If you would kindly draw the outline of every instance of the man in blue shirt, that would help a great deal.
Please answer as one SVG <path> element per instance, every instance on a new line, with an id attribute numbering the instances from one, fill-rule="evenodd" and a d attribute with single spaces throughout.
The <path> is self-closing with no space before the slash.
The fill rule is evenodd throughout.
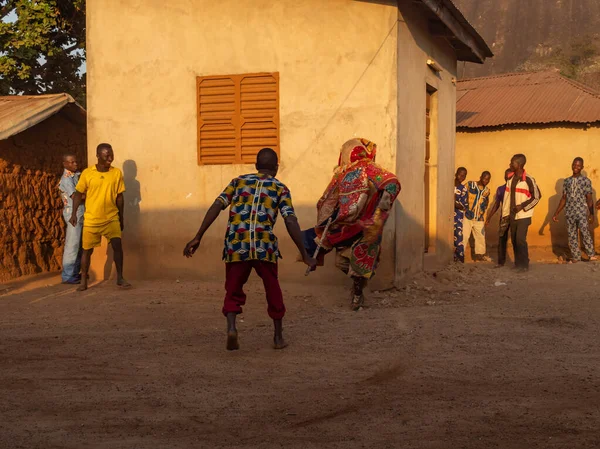
<path id="1" fill-rule="evenodd" d="M 66 235 L 63 256 L 62 282 L 68 284 L 79 284 L 81 280 L 80 270 L 82 250 L 82 240 L 83 218 L 85 208 L 82 204 L 77 211 L 77 226 L 72 226 L 68 224 L 71 217 L 73 209 L 73 195 L 80 176 L 76 156 L 72 154 L 65 154 L 63 157 L 63 164 L 64 170 L 59 184 L 59 188 L 63 202 L 63 218 L 67 224 L 66 229 Z"/>
<path id="2" fill-rule="evenodd" d="M 485 226 L 488 226 L 492 217 L 502 206 L 506 189 L 506 184 L 509 178 L 509 174 L 513 171 L 510 168 L 505 170 L 504 179 L 505 183 L 499 186 L 496 191 L 494 203 L 492 207 L 489 211 L 485 222 Z M 499 224 L 500 234 L 498 249 L 498 263 L 495 268 L 502 267 L 506 258 L 507 240 L 502 238 L 503 233 L 506 229 L 506 222 L 503 223 L 501 219 Z"/>
<path id="3" fill-rule="evenodd" d="M 494 199 L 494 203 L 492 207 L 488 212 L 487 217 L 485 222 L 485 226 L 487 226 L 491 220 L 493 216 L 502 205 L 504 197 L 506 190 L 506 184 L 508 181 L 508 176 L 510 172 L 511 174 L 511 169 L 506 169 L 505 172 L 504 179 L 505 183 L 501 185 L 497 188 L 496 193 Z"/>

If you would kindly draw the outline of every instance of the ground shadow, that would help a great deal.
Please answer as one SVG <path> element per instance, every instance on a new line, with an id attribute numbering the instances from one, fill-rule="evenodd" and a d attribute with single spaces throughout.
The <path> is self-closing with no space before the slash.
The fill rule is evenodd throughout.
<path id="1" fill-rule="evenodd" d="M 16 279 L 4 282 L 0 282 L 0 296 L 22 288 L 33 282 L 40 282 L 46 280 L 50 281 L 60 275 L 60 271 L 53 271 L 49 272 L 45 272 L 37 274 L 29 275 L 24 276 Z"/>

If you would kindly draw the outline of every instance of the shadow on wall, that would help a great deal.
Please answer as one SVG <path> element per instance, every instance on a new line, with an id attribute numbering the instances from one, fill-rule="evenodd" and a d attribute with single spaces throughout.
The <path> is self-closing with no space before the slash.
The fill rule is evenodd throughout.
<path id="1" fill-rule="evenodd" d="M 372 3 L 390 6 L 397 6 L 397 0 L 357 0 L 357 1 L 365 3 Z"/>
<path id="2" fill-rule="evenodd" d="M 549 228 L 550 235 L 551 239 L 552 251 L 557 257 L 566 257 L 569 255 L 568 244 L 568 238 L 566 230 L 566 221 L 564 212 L 560 214 L 558 223 L 553 221 L 553 217 L 562 197 L 564 178 L 561 178 L 556 181 L 554 194 L 548 198 L 548 212 L 538 233 L 541 236 L 545 235 L 545 229 Z"/>
<path id="3" fill-rule="evenodd" d="M 227 219 L 227 212 L 223 212 L 206 235 L 196 255 L 191 260 L 182 256 L 184 245 L 195 235 L 207 208 L 195 210 L 171 210 L 145 211 L 139 209 L 139 183 L 134 176 L 127 175 L 127 187 L 129 192 L 126 198 L 126 218 L 123 239 L 125 263 L 125 276 L 130 279 L 155 279 L 188 280 L 192 279 L 209 281 L 222 280 L 224 276 L 224 265 L 222 261 L 223 242 Z M 283 258 L 280 262 L 280 276 L 284 281 L 297 282 L 305 282 L 304 265 L 297 261 L 297 250 L 287 234 L 283 221 L 280 216 L 275 227 L 275 233 L 278 237 Z M 388 221 L 384 234 L 381 262 L 371 285 L 373 289 L 384 289 L 393 287 L 395 269 L 395 252 L 393 223 Z M 336 269 L 334 263 L 335 256 L 332 252 L 326 258 L 326 265 L 310 275 L 309 279 L 312 284 L 336 284 L 347 282 L 346 276 Z M 314 206 L 296 206 L 301 228 L 306 229 L 313 225 L 316 218 L 316 210 Z M 398 226 L 419 230 L 419 234 L 414 236 L 415 240 L 424 237 L 424 228 L 411 217 L 402 215 Z M 101 266 L 104 270 L 99 274 L 106 279 L 114 279 L 114 267 L 111 256 L 99 266 L 100 259 L 91 265 L 98 270 Z M 452 254 L 454 250 L 445 243 L 440 243 L 438 248 L 440 254 Z M 424 257 L 423 249 L 421 253 L 412 255 L 413 258 Z M 393 207 L 400 207 L 398 202 Z"/>
<path id="4" fill-rule="evenodd" d="M 127 254 L 135 254 L 136 258 L 135 273 L 141 272 L 145 272 L 145 258 L 143 252 L 144 246 L 140 244 L 140 240 L 138 236 L 140 229 L 140 219 L 141 211 L 140 204 L 142 200 L 140 183 L 137 179 L 138 170 L 137 163 L 133 160 L 126 160 L 123 164 L 123 173 L 125 188 L 124 196 L 125 210 L 125 224 L 122 237 L 125 255 L 125 266 L 128 266 Z M 115 269 L 112 247 L 106 244 L 106 260 L 104 267 L 103 279 L 110 279 Z"/>
<path id="5" fill-rule="evenodd" d="M 125 252 L 125 276 L 133 280 L 134 288 L 138 279 L 173 281 L 177 280 L 208 281 L 224 281 L 225 269 L 221 258 L 226 221 L 226 212 L 221 214 L 194 257 L 188 260 L 182 256 L 183 247 L 195 233 L 206 209 L 163 211 L 140 211 L 132 204 L 133 216 L 138 215 L 139 232 L 134 232 L 134 226 L 130 226 L 132 232 L 124 233 L 123 240 Z M 339 306 L 346 306 L 349 300 L 351 280 L 334 266 L 335 253 L 329 254 L 326 258 L 326 266 L 305 277 L 305 265 L 296 261 L 297 253 L 295 247 L 287 235 L 283 220 L 279 219 L 275 231 L 280 239 L 280 247 L 284 257 L 280 264 L 280 277 L 285 297 L 294 288 L 293 284 L 298 282 L 314 284 L 315 295 L 321 285 L 348 286 L 348 295 L 343 294 L 337 299 Z M 393 257 L 395 253 L 394 246 L 390 239 L 384 239 L 382 259 L 375 278 L 368 284 L 371 292 L 393 287 L 383 279 L 394 274 Z M 301 227 L 305 229 L 314 223 L 307 217 L 315 215 L 313 207 L 296 207 L 296 211 L 301 218 Z M 422 234 L 425 230 L 411 218 L 404 215 L 401 225 L 419 226 Z M 252 307 L 258 306 L 260 300 L 265 300 L 261 288 L 259 293 L 249 301 Z M 94 254 L 93 261 L 100 262 L 100 274 L 105 266 L 101 250 Z M 201 285 L 196 285 L 198 301 L 204 300 L 207 296 Z M 259 279 L 254 273 L 249 282 L 260 283 Z M 47 287 L 43 286 L 31 291 L 46 291 Z M 443 244 L 442 251 L 451 251 L 447 244 Z M 393 236 L 393 226 L 385 234 Z M 148 232 L 152 232 L 156 238 L 149 238 Z M 123 298 L 127 297 L 127 292 L 123 292 Z M 91 285 L 92 292 L 96 286 Z M 17 288 L 16 284 L 9 289 Z M 311 301 L 311 297 L 304 299 Z M 93 282 L 99 280 L 92 278 Z"/>

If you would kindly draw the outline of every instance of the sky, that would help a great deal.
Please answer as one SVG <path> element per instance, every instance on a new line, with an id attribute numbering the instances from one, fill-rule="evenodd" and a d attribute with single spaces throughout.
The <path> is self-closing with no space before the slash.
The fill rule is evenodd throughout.
<path id="1" fill-rule="evenodd" d="M 7 15 L 4 20 L 6 22 L 13 22 L 17 20 L 17 16 L 15 12 L 16 11 L 13 11 Z M 85 60 L 79 70 L 80 75 L 81 74 L 86 73 L 87 69 Z M 43 58 L 40 59 L 43 60 Z"/>

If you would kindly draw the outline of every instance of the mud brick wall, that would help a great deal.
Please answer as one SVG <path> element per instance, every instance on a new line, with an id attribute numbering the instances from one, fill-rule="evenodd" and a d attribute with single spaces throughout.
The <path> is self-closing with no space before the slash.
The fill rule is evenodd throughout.
<path id="1" fill-rule="evenodd" d="M 62 155 L 67 152 L 77 154 L 82 169 L 86 166 L 87 159 L 85 126 L 71 122 L 64 113 L 60 112 L 43 122 L 21 133 L 0 142 L 0 283 L 24 275 L 61 269 L 62 248 L 64 240 L 65 227 L 62 215 L 62 202 L 58 189 L 58 185 L 62 168 Z"/>

